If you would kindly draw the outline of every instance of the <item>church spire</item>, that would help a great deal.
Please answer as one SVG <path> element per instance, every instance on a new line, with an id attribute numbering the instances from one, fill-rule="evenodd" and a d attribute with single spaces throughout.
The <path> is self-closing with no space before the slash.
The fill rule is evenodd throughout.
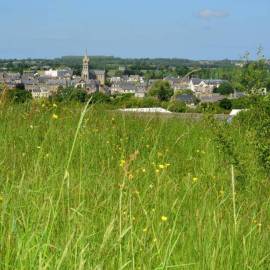
<path id="1" fill-rule="evenodd" d="M 82 72 L 81 76 L 84 81 L 88 81 L 89 79 L 89 62 L 90 62 L 87 52 L 87 48 L 85 51 L 85 55 L 83 59 L 83 65 Z"/>

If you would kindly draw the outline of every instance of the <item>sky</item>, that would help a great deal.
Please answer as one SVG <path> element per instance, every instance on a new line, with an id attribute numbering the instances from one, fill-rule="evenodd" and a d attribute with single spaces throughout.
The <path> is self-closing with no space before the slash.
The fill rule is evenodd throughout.
<path id="1" fill-rule="evenodd" d="M 158 57 L 179 58 L 202 60 L 239 59 L 248 51 L 254 57 L 258 47 L 263 46 L 265 57 L 270 58 L 270 0 L 139 0 L 19 0 L 0 0 L 0 58 L 52 58 L 67 55 L 82 55 L 86 47 L 90 55 L 106 55 L 135 58 L 144 57 L 154 58 Z"/>

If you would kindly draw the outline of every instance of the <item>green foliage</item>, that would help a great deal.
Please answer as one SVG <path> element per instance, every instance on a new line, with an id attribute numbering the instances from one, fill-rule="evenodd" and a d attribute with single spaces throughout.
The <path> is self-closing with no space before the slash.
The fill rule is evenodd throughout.
<path id="1" fill-rule="evenodd" d="M 90 94 L 88 98 L 91 98 L 91 103 L 97 104 L 98 103 L 109 103 L 110 101 L 110 97 L 107 95 L 103 93 L 99 92 L 94 92 L 96 93 Z"/>
<path id="2" fill-rule="evenodd" d="M 172 112 L 182 113 L 187 111 L 187 107 L 185 103 L 180 101 L 178 101 L 174 100 L 176 101 L 171 101 L 168 106 L 167 109 Z"/>
<path id="3" fill-rule="evenodd" d="M 57 102 L 68 102 L 72 101 L 81 102 L 86 102 L 87 98 L 87 94 L 85 90 L 78 88 L 69 87 L 63 88 L 64 87 L 59 87 L 58 91 L 49 98 Z"/>
<path id="4" fill-rule="evenodd" d="M 268 95 L 257 100 L 257 101 L 248 111 L 243 114 L 238 118 L 238 122 L 246 128 L 249 132 L 253 132 L 255 134 L 251 141 L 252 144 L 256 146 L 258 156 L 262 166 L 267 171 L 270 177 L 270 96 Z"/>
<path id="5" fill-rule="evenodd" d="M 214 93 L 218 93 L 222 95 L 228 95 L 234 93 L 234 89 L 231 83 L 227 82 L 223 82 L 225 83 L 222 83 L 219 87 L 214 89 L 213 91 Z"/>
<path id="6" fill-rule="evenodd" d="M 269 226 L 270 222 L 269 199 L 270 180 L 257 162 L 254 145 L 250 143 L 254 136 L 237 122 L 228 125 L 222 122 L 196 121 L 165 115 L 138 115 L 99 110 L 94 106 L 84 112 L 84 106 L 78 103 L 68 104 L 60 103 L 57 107 L 50 104 L 28 103 L 12 105 L 0 109 L 0 151 L 1 155 L 0 186 L 0 202 L 1 268 L 6 269 L 157 269 L 246 269 L 264 270 L 269 268 Z M 231 164 L 235 167 L 236 193 L 231 188 Z M 232 195 L 236 196 L 236 229 L 233 222 Z"/>
<path id="7" fill-rule="evenodd" d="M 8 90 L 7 95 L 8 100 L 12 101 L 10 102 L 20 103 L 24 103 L 32 99 L 32 94 L 28 91 L 20 89 L 10 89 L 12 90 Z"/>
<path id="8" fill-rule="evenodd" d="M 262 52 L 260 48 L 258 51 L 258 60 L 256 61 L 251 61 L 253 62 L 248 61 L 248 55 L 246 58 L 246 63 L 243 68 L 240 77 L 240 82 L 243 87 L 247 91 L 250 93 L 261 94 L 262 90 L 266 88 L 267 88 L 270 77 L 269 72 L 267 65 L 266 60 L 262 54 Z"/>
<path id="9" fill-rule="evenodd" d="M 172 97 L 174 92 L 170 85 L 168 81 L 160 80 L 158 81 L 156 81 L 151 87 L 149 91 L 149 95 L 157 97 L 160 101 L 167 101 Z"/>
<path id="10" fill-rule="evenodd" d="M 231 110 L 232 108 L 232 101 L 226 98 L 224 99 L 219 102 L 219 106 L 224 109 L 227 110 Z"/>
<path id="11" fill-rule="evenodd" d="M 220 107 L 218 102 L 214 103 L 202 103 L 198 105 L 197 106 L 195 110 L 198 113 L 206 113 L 213 114 L 224 113 L 224 109 Z"/>

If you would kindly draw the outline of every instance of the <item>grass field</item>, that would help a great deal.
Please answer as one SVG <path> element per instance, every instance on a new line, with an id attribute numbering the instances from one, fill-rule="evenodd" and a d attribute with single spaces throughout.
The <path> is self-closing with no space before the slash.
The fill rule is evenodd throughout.
<path id="1" fill-rule="evenodd" d="M 164 119 L 160 116 L 139 116 L 105 111 L 91 107 L 85 111 L 81 105 L 59 106 L 36 104 L 4 106 L 0 108 L 0 269 L 127 269 L 270 269 L 270 185 L 266 175 L 257 162 L 255 148 L 248 142 L 253 135 L 240 126 L 232 125 L 205 119 L 201 121 L 183 120 L 175 118 Z"/>

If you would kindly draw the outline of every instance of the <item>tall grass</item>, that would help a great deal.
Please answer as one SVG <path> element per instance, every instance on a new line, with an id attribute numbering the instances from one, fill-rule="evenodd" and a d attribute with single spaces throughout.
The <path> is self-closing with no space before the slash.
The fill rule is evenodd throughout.
<path id="1" fill-rule="evenodd" d="M 207 121 L 195 122 L 157 116 L 142 116 L 122 114 L 89 108 L 85 111 L 80 105 L 54 107 L 50 105 L 30 104 L 1 107 L 0 115 L 0 269 L 268 269 L 270 262 L 269 254 L 270 226 L 269 183 L 265 174 L 257 163 L 252 145 L 248 143 L 251 135 L 240 127 L 219 125 L 233 143 L 233 148 L 243 170 L 235 166 L 232 183 L 231 160 L 218 144 L 216 132 Z M 245 177 L 244 185 L 240 180 Z"/>

